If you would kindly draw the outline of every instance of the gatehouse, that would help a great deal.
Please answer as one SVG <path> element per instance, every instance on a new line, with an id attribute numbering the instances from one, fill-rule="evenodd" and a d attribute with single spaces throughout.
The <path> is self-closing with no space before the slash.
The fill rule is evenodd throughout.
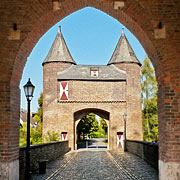
<path id="1" fill-rule="evenodd" d="M 70 149 L 76 149 L 77 134 L 76 129 L 79 121 L 86 115 L 92 112 L 98 115 L 104 119 L 108 126 L 108 148 L 115 150 L 118 148 L 123 150 L 123 146 L 124 123 L 123 114 L 127 112 L 127 138 L 133 140 L 142 140 L 142 128 L 141 105 L 141 65 L 127 39 L 124 33 L 124 29 L 122 29 L 122 34 L 110 60 L 107 65 L 77 65 L 71 55 L 61 32 L 61 28 L 59 26 L 59 31 L 47 56 L 43 63 L 43 134 L 44 138 L 48 133 L 56 133 L 60 134 L 60 140 L 69 140 Z"/>

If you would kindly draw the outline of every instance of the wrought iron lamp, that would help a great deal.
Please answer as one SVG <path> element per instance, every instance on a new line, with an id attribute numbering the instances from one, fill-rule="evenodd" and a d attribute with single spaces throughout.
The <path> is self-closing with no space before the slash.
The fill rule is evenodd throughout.
<path id="1" fill-rule="evenodd" d="M 33 97 L 33 93 L 34 93 L 35 86 L 31 83 L 30 78 L 29 78 L 28 82 L 24 85 L 24 89 L 25 95 L 27 99 L 27 104 L 28 108 L 27 115 L 27 136 L 26 151 L 26 166 L 25 173 L 26 173 L 25 175 L 27 179 L 30 178 L 30 103 Z"/>

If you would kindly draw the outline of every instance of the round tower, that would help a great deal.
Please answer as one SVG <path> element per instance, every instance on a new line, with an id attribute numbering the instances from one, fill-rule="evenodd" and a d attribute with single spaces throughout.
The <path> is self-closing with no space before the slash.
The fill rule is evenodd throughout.
<path id="1" fill-rule="evenodd" d="M 141 64 L 137 58 L 125 35 L 124 30 L 125 29 L 122 29 L 122 33 L 114 52 L 109 62 L 108 61 L 108 65 L 112 65 L 113 64 L 120 69 L 125 71 L 126 73 L 126 97 L 127 107 L 126 111 L 127 115 L 127 128 L 126 126 L 127 132 L 127 139 L 138 140 L 142 140 L 143 135 L 142 132 L 142 119 L 141 98 Z"/>
<path id="2" fill-rule="evenodd" d="M 57 105 L 57 100 L 59 95 L 58 92 L 58 88 L 57 73 L 63 71 L 72 65 L 77 63 L 73 60 L 73 59 L 69 51 L 61 31 L 61 30 L 60 26 L 56 37 L 51 48 L 50 49 L 47 56 L 44 61 L 42 65 L 43 65 L 43 119 L 44 123 L 43 128 L 43 135 L 45 135 L 46 134 L 48 130 L 53 131 L 52 127 L 55 127 L 52 123 L 51 119 L 57 117 L 56 111 Z M 48 112 L 52 112 L 50 111 L 54 112 L 53 114 Z M 48 126 L 50 127 L 44 127 L 45 126 L 49 125 Z M 44 129 L 46 129 L 46 132 L 44 132 Z"/>

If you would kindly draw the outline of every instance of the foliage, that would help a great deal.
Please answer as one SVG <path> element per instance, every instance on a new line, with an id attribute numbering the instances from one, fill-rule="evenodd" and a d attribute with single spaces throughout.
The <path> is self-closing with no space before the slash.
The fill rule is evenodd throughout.
<path id="1" fill-rule="evenodd" d="M 23 123 L 22 126 L 21 128 L 20 126 L 20 132 L 19 145 L 21 146 L 25 146 L 26 144 L 26 139 L 27 135 L 26 137 L 27 133 L 27 123 Z"/>
<path id="2" fill-rule="evenodd" d="M 59 136 L 58 133 L 54 132 L 55 131 L 49 132 L 48 130 L 47 135 L 45 138 L 46 138 L 46 142 L 49 142 L 58 141 Z"/>
<path id="3" fill-rule="evenodd" d="M 94 132 L 91 132 L 90 135 L 91 138 L 98 138 L 102 137 L 101 133 L 98 131 Z"/>
<path id="4" fill-rule="evenodd" d="M 107 134 L 107 130 L 108 128 L 106 123 L 104 119 L 102 118 L 100 118 L 100 126 L 104 131 L 105 134 Z"/>
<path id="5" fill-rule="evenodd" d="M 96 118 L 96 115 L 93 113 L 89 113 L 89 114 L 82 118 L 77 127 L 77 131 L 79 136 L 78 138 L 80 141 L 80 135 L 81 137 L 82 135 L 84 140 L 85 136 L 90 136 L 88 137 L 95 138 L 106 137 L 107 131 L 107 125 L 105 121 L 101 118 L 100 119 L 100 127 L 98 121 Z"/>
<path id="6" fill-rule="evenodd" d="M 155 141 L 155 143 L 158 139 L 158 124 L 157 107 L 157 97 L 156 97 L 149 99 L 149 100 L 146 104 L 145 108 L 143 110 L 143 126 L 144 130 L 143 134 L 144 136 L 144 140 L 149 141 Z"/>
<path id="7" fill-rule="evenodd" d="M 30 137 L 31 144 L 38 144 L 42 143 L 42 129 L 40 126 L 37 130 L 33 128 L 31 128 L 31 139 Z"/>
<path id="8" fill-rule="evenodd" d="M 93 117 L 93 118 L 90 130 L 90 134 L 94 132 L 97 132 L 99 129 L 99 125 L 97 120 L 95 116 L 95 114 L 91 115 L 90 113 L 88 116 L 87 114 L 87 117 L 92 116 Z"/>
<path id="9" fill-rule="evenodd" d="M 34 114 L 33 120 L 34 119 L 37 123 L 37 124 L 35 128 L 32 128 L 30 125 L 30 144 L 38 144 L 42 143 L 42 127 L 43 111 L 43 95 L 41 92 L 40 98 L 38 99 L 39 109 L 38 107 L 38 112 Z M 23 127 L 20 127 L 20 138 L 19 142 L 20 146 L 25 146 L 26 144 L 27 127 L 27 123 L 22 123 Z"/>
<path id="10" fill-rule="evenodd" d="M 142 93 L 143 91 L 142 95 L 143 105 L 145 105 L 146 101 L 145 103 L 146 98 L 148 100 L 150 98 L 157 96 L 157 83 L 154 70 L 152 67 L 151 63 L 148 57 L 146 57 L 143 62 L 142 69 Z"/>
<path id="11" fill-rule="evenodd" d="M 30 126 L 30 135 L 31 133 L 30 140 L 30 144 L 38 144 L 42 143 L 42 130 L 41 132 L 38 128 L 37 130 L 33 128 Z M 20 146 L 24 146 L 26 145 L 27 129 L 27 123 L 23 123 L 23 125 L 22 123 L 23 127 L 20 127 Z"/>
<path id="12" fill-rule="evenodd" d="M 147 141 L 157 141 L 158 137 L 158 125 L 157 106 L 157 83 L 154 70 L 151 65 L 150 61 L 148 57 L 147 56 L 143 62 L 142 69 L 142 83 L 141 81 L 142 87 L 142 99 L 143 125 L 143 139 Z"/>
<path id="13" fill-rule="evenodd" d="M 93 135 L 93 132 L 97 132 L 99 128 L 98 122 L 96 118 L 94 113 L 89 113 L 89 114 L 82 118 L 77 127 L 77 131 L 79 136 L 81 136 L 82 135 L 84 139 L 85 135 L 90 135 L 92 133 Z"/>
<path id="14" fill-rule="evenodd" d="M 36 114 L 42 123 L 43 121 L 43 93 L 41 93 L 39 98 L 38 101 L 38 105 L 39 105 L 37 113 L 33 114 L 36 116 Z M 39 121 L 39 120 L 38 119 L 38 121 Z"/>

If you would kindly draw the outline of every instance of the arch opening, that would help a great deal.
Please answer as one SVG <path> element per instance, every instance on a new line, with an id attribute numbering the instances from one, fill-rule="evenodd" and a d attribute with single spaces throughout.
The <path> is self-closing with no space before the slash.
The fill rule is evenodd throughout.
<path id="1" fill-rule="evenodd" d="M 167 28 L 171 25 L 172 29 L 167 31 L 166 39 L 161 40 L 154 39 L 153 35 L 156 22 L 154 20 L 155 15 L 159 21 L 162 16 L 157 17 L 157 11 L 152 9 L 151 4 L 147 4 L 143 2 L 133 1 L 127 2 L 125 10 L 114 10 L 111 1 L 102 1 L 98 2 L 94 1 L 83 1 L 80 3 L 76 3 L 67 1 L 63 4 L 62 9 L 54 12 L 50 4 L 46 4 L 42 11 L 37 11 L 39 19 L 35 14 L 32 18 L 29 17 L 36 9 L 37 4 L 32 4 L 32 8 L 27 8 L 24 15 L 18 17 L 22 20 L 18 22 L 23 22 L 21 31 L 23 35 L 21 41 L 3 41 L 5 42 L 2 46 L 5 56 L 9 53 L 9 47 L 13 47 L 12 53 L 8 58 L 8 61 L 6 57 L 3 63 L 8 62 L 7 66 L 2 69 L 2 76 L 1 81 L 2 87 L 1 91 L 2 101 L 7 105 L 2 105 L 2 114 L 7 114 L 5 118 L 2 116 L 1 121 L 7 125 L 8 125 L 8 132 L 6 128 L 2 129 L 6 134 L 12 131 L 11 135 L 7 134 L 8 139 L 8 143 L 3 143 L 3 149 L 13 151 L 9 156 L 8 162 L 11 161 L 17 160 L 19 151 L 17 146 L 18 142 L 17 137 L 13 137 L 14 134 L 18 134 L 19 108 L 20 105 L 19 100 L 20 94 L 18 86 L 21 78 L 22 73 L 27 57 L 38 40 L 50 27 L 64 17 L 78 9 L 88 6 L 92 6 L 98 8 L 111 15 L 119 21 L 120 21 L 129 29 L 133 32 L 140 41 L 151 59 L 155 68 L 159 87 L 159 118 L 161 122 L 160 128 L 161 132 L 160 147 L 160 158 L 165 173 L 169 166 L 163 166 L 167 161 L 171 167 L 176 167 L 177 163 L 176 153 L 170 151 L 166 144 L 168 143 L 170 148 L 177 146 L 173 143 L 178 141 L 179 136 L 178 132 L 179 102 L 179 51 L 178 47 L 179 39 L 176 39 L 178 30 L 175 30 L 175 26 L 174 21 L 170 21 L 164 18 L 165 24 L 167 23 Z M 9 23 L 3 32 L 3 40 L 9 35 L 5 32 L 6 28 L 8 33 Z M 168 131 L 173 131 L 172 136 L 173 140 L 169 139 Z M 9 123 L 13 125 L 11 128 L 9 132 Z M 136 7 L 138 7 L 138 13 L 136 13 Z M 10 144 L 12 140 L 14 140 L 14 144 Z M 173 43 L 175 48 L 171 48 Z M 178 14 L 174 13 L 174 17 Z M 168 34 L 172 32 L 172 36 Z M 166 137 L 162 136 L 166 133 Z M 178 153 L 178 149 L 174 151 Z M 173 112 L 170 110 L 174 109 Z M 176 172 L 171 173 L 175 174 Z"/>
<path id="2" fill-rule="evenodd" d="M 84 106 L 85 108 L 90 107 L 106 108 L 108 107 L 110 111 L 113 111 L 114 117 L 112 131 L 116 134 L 112 136 L 113 145 L 113 149 L 117 148 L 116 138 L 117 136 L 116 131 L 122 132 L 122 113 L 125 112 L 126 106 L 126 72 L 128 72 L 129 79 L 132 79 L 131 74 L 136 74 L 136 82 L 129 86 L 133 91 L 133 86 L 135 86 L 136 92 L 136 99 L 138 99 L 138 110 L 134 112 L 134 116 L 137 119 L 132 123 L 136 122 L 136 127 L 139 123 L 139 132 L 136 132 L 133 128 L 132 124 L 129 122 L 131 130 L 133 129 L 129 136 L 137 139 L 141 139 L 142 133 L 140 121 L 141 121 L 140 113 L 140 63 L 136 57 L 127 40 L 123 31 L 112 56 L 107 65 L 81 65 L 77 66 L 75 62 L 72 58 L 64 41 L 62 33 L 60 29 L 51 48 L 48 55 L 43 64 L 44 72 L 46 72 L 46 76 L 44 76 L 44 89 L 46 94 L 45 98 L 46 105 L 44 105 L 45 109 L 47 107 L 51 109 L 55 107 L 54 101 L 48 101 L 51 99 L 57 99 L 57 95 L 53 93 L 57 86 L 57 94 L 59 90 L 61 95 L 58 95 L 59 108 L 60 106 L 65 110 L 62 103 L 68 99 L 68 106 L 73 108 L 66 108 L 73 112 L 77 107 Z M 64 52 L 68 58 L 65 63 L 61 56 L 57 56 L 58 60 L 54 60 L 53 51 L 55 52 L 59 48 L 56 42 L 62 42 L 62 52 Z M 68 116 L 65 111 L 65 115 L 58 115 L 60 120 L 62 125 L 63 133 L 68 131 L 67 123 L 62 122 L 64 117 Z M 125 62 L 123 58 L 122 60 L 120 50 L 125 48 L 120 48 L 122 44 L 124 44 L 126 49 L 128 62 Z M 69 130 L 70 136 L 70 147 L 74 148 L 72 130 L 73 129 Z M 46 113 L 46 125 L 46 129 L 51 128 L 47 126 L 48 122 L 52 117 Z M 117 63 L 115 54 L 119 54 L 120 59 Z M 129 116 L 133 117 L 131 112 L 132 111 L 128 110 Z M 102 76 L 98 79 L 94 79 L 98 77 L 98 72 Z M 120 115 L 120 118 L 115 112 L 117 111 Z M 118 112 L 120 108 L 124 112 Z M 52 75 L 50 72 L 52 68 L 53 70 Z M 58 81 L 56 82 L 54 81 L 54 77 Z M 54 83 L 49 84 L 50 80 Z M 122 41 L 121 38 L 124 43 L 118 43 Z M 119 122 L 115 120 L 119 118 Z M 44 130 L 45 133 L 48 130 Z M 80 103 L 79 105 L 76 103 Z M 107 119 L 109 118 L 105 117 Z"/>
<path id="3" fill-rule="evenodd" d="M 99 116 L 103 116 L 105 115 L 99 114 Z M 104 117 L 107 119 L 109 117 Z M 138 134 L 138 133 L 139 132 L 135 133 Z M 98 111 L 97 113 L 99 113 Z"/>
<path id="4" fill-rule="evenodd" d="M 113 16 L 109 17 L 101 10 L 89 7 L 84 8 L 79 10 L 73 13 L 75 17 L 70 19 L 69 15 L 63 19 L 51 28 L 47 33 L 43 34 L 41 38 L 33 48 L 30 55 L 27 59 L 27 63 L 24 70 L 23 77 L 20 84 L 21 92 L 21 104 L 26 108 L 26 101 L 23 90 L 23 86 L 26 82 L 30 75 L 34 84 L 38 84 L 38 87 L 36 87 L 35 94 L 32 103 L 33 106 L 37 106 L 37 99 L 42 91 L 43 83 L 42 84 L 43 73 L 41 64 L 43 60 L 44 60 L 57 33 L 59 24 L 63 25 L 62 26 L 62 33 L 70 51 L 70 52 L 77 64 L 94 64 L 92 65 L 99 64 L 107 64 L 107 63 L 111 57 L 121 32 L 122 24 L 117 21 Z M 75 24 L 78 19 L 78 17 L 80 22 L 81 20 L 79 17 L 88 14 L 86 13 L 91 13 L 91 15 L 98 17 L 103 16 L 105 18 L 99 18 L 99 21 L 106 21 L 111 25 L 107 25 L 103 28 L 109 29 L 104 31 L 102 28 L 98 28 L 96 31 L 96 26 L 93 28 L 89 28 L 89 36 L 86 32 L 88 28 L 84 28 L 85 24 L 79 26 Z M 146 54 L 137 39 L 132 36 L 134 35 L 130 33 L 128 29 L 125 29 L 126 34 L 130 43 L 133 47 L 136 53 L 138 58 L 142 61 Z M 89 37 L 93 39 L 101 48 L 93 44 L 89 39 L 84 37 Z M 76 39 L 81 35 L 79 34 L 83 34 L 83 39 L 87 42 L 84 42 L 80 39 Z M 69 21 L 73 21 L 74 26 L 69 26 Z M 103 31 L 106 36 L 101 36 L 99 31 Z M 68 30 L 72 28 L 77 29 L 76 31 Z M 84 31 L 80 31 L 80 27 L 85 30 Z M 91 43 L 90 48 L 86 44 Z M 106 51 L 108 52 L 104 52 L 104 49 L 111 49 Z M 105 38 L 107 42 L 102 43 Z M 113 35 L 108 31 L 113 31 Z M 80 41 L 79 45 L 75 44 Z M 99 50 L 96 51 L 95 52 L 94 48 Z M 139 53 L 139 49 L 140 49 L 142 53 Z M 97 39 L 97 36 L 102 37 Z M 31 71 L 34 69 L 35 73 Z M 100 25 L 104 26 L 105 23 Z M 101 44 L 107 44 L 105 46 Z M 85 51 L 87 53 L 81 53 Z M 91 55 L 95 53 L 97 55 Z M 131 37 L 133 39 L 131 42 Z M 39 58 L 39 61 L 36 59 Z M 74 48 L 78 46 L 78 48 Z M 78 53 L 75 52 L 78 51 Z"/>
<path id="5" fill-rule="evenodd" d="M 80 120 L 76 128 L 76 139 L 77 149 L 85 148 L 88 149 L 96 148 L 97 149 L 107 149 L 108 143 L 108 126 L 105 120 L 98 116 L 93 113 L 89 113 Z"/>
<path id="6" fill-rule="evenodd" d="M 100 113 L 100 115 L 101 115 L 101 114 Z M 138 135 L 138 132 L 137 133 Z"/>
<path id="7" fill-rule="evenodd" d="M 83 5 L 74 11 L 70 12 L 69 13 L 64 15 L 56 13 L 50 12 L 54 14 L 53 18 L 53 22 L 51 18 L 48 21 L 48 26 L 44 27 L 43 24 L 39 23 L 34 25 L 34 27 L 28 34 L 22 43 L 18 51 L 17 55 L 15 59 L 15 64 L 18 64 L 20 60 L 22 65 L 20 69 L 18 69 L 18 74 L 16 68 L 14 65 L 13 72 L 15 76 L 12 75 L 11 83 L 12 82 L 18 81 L 18 85 L 19 84 L 23 70 L 24 67 L 26 63 L 28 57 L 39 40 L 49 29 L 61 20 L 62 20 L 66 17 L 75 12 L 88 7 L 92 7 L 106 13 L 121 23 L 131 31 L 139 41 L 140 42 L 150 58 L 151 58 L 153 65 L 155 62 L 155 57 L 156 53 L 155 49 L 152 44 L 152 43 L 140 25 L 138 25 L 138 22 L 133 21 L 131 16 L 127 16 L 129 15 L 124 12 L 122 17 L 121 15 L 121 10 L 118 15 L 116 11 L 112 12 L 108 12 L 107 8 L 102 2 L 102 7 L 101 4 L 100 6 L 101 2 L 97 7 L 92 5 Z M 47 16 L 42 16 L 42 18 L 41 22 L 47 22 L 44 20 Z M 33 35 L 36 34 L 36 37 Z M 14 79 L 12 78 L 17 77 Z M 30 44 L 28 43 L 31 42 Z"/>
<path id="8" fill-rule="evenodd" d="M 75 123 L 74 139 L 75 149 L 80 149 L 84 148 L 88 149 L 103 149 L 101 150 L 109 149 L 109 143 L 108 145 L 109 135 L 109 128 L 110 118 L 109 120 L 110 113 L 106 111 L 100 109 L 96 109 L 88 108 L 90 109 L 85 109 L 78 111 L 74 113 L 74 125 Z"/>

